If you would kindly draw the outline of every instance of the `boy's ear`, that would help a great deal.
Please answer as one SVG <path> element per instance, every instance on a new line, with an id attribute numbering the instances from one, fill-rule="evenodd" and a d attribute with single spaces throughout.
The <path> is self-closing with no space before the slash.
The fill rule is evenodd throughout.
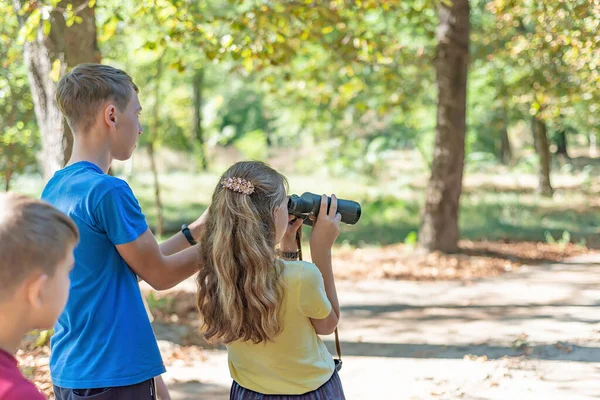
<path id="1" fill-rule="evenodd" d="M 108 126 L 113 129 L 116 129 L 117 117 L 116 108 L 113 104 L 109 104 L 105 107 L 104 112 L 104 120 L 107 125 Z"/>
<path id="2" fill-rule="evenodd" d="M 44 288 L 48 280 L 48 275 L 41 273 L 36 273 L 26 280 L 25 284 L 26 296 L 27 300 L 34 309 L 38 309 L 42 307 L 42 298 Z"/>

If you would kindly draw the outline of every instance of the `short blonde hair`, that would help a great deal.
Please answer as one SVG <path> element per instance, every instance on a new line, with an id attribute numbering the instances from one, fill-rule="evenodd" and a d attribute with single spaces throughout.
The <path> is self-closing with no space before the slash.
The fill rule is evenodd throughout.
<path id="1" fill-rule="evenodd" d="M 140 91 L 130 76 L 122 70 L 107 65 L 91 64 L 80 64 L 62 77 L 58 83 L 56 94 L 56 100 L 72 131 L 87 132 L 94 124 L 98 109 L 107 101 L 114 101 L 121 112 L 125 109 L 132 96 L 131 90 Z"/>
<path id="2" fill-rule="evenodd" d="M 0 193 L 0 298 L 4 293 L 9 292 L 28 277 L 33 271 L 40 270 L 49 276 L 54 274 L 60 261 L 64 259 L 70 246 L 75 246 L 79 239 L 78 229 L 70 218 L 46 202 L 15 193 Z"/>

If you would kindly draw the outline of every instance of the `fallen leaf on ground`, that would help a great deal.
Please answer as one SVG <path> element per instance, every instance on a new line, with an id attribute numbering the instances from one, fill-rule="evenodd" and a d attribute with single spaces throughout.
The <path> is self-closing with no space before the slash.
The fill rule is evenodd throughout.
<path id="1" fill-rule="evenodd" d="M 569 345 L 569 344 L 558 341 L 555 345 L 556 348 L 566 354 L 568 354 L 572 352 L 573 350 L 573 346 Z"/>

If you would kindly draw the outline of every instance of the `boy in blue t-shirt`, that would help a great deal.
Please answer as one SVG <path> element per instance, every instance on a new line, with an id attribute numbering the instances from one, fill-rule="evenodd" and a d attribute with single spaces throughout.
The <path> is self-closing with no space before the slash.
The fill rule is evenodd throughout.
<path id="1" fill-rule="evenodd" d="M 80 241 L 75 251 L 75 266 L 71 274 L 71 293 L 65 309 L 58 319 L 51 342 L 50 368 L 57 400 L 87 397 L 128 400 L 153 399 L 156 391 L 153 378 L 166 371 L 145 309 L 138 284 L 138 276 L 157 290 L 163 290 L 171 287 L 197 272 L 198 268 L 194 237 L 198 237 L 203 225 L 203 216 L 165 242 L 159 245 L 150 230 L 136 198 L 126 182 L 107 173 L 113 159 L 126 160 L 130 158 L 142 131 L 139 120 L 140 106 L 137 87 L 125 72 L 106 65 L 81 64 L 60 79 L 56 96 L 59 106 L 74 134 L 74 144 L 71 158 L 65 168 L 56 172 L 43 191 L 42 198 L 72 218 L 79 228 Z"/>

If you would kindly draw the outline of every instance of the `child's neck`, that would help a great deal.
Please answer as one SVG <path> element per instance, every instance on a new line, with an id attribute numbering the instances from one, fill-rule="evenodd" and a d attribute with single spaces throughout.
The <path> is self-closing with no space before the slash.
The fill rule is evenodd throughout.
<path id="1" fill-rule="evenodd" d="M 112 162 L 112 156 L 109 147 L 104 143 L 95 141 L 93 136 L 86 137 L 84 136 L 77 138 L 77 135 L 73 145 L 73 149 L 71 157 L 67 165 L 70 165 L 82 161 L 88 161 L 98 166 L 104 173 L 108 173 L 110 167 Z"/>
<path id="2" fill-rule="evenodd" d="M 1 349 L 11 354 L 15 354 L 22 340 L 23 336 L 27 333 L 28 329 L 22 325 L 22 322 L 19 317 L 5 307 L 0 304 L 0 315 L 3 323 L 0 326 L 0 349 Z"/>

